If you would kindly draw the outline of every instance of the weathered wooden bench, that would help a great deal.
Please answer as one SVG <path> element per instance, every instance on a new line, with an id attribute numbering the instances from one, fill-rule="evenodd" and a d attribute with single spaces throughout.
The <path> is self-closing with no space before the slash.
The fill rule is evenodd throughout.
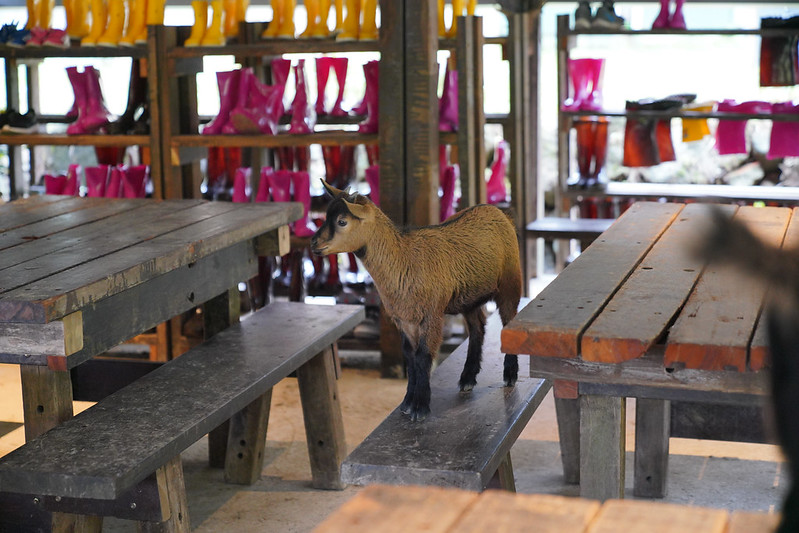
<path id="1" fill-rule="evenodd" d="M 260 478 L 272 387 L 296 370 L 303 409 L 314 487 L 329 489 L 342 489 L 339 467 L 346 452 L 333 358 L 334 342 L 365 318 L 360 306 L 319 306 L 277 301 L 261 309 L 242 322 L 229 327 L 202 344 L 144 376 L 86 410 L 0 459 L 0 492 L 27 494 L 46 511 L 75 514 L 76 531 L 100 531 L 103 515 L 140 521 L 149 530 L 190 531 L 180 453 L 200 438 L 225 424 L 229 424 L 225 457 L 225 480 L 234 483 L 251 484 Z"/>
<path id="2" fill-rule="evenodd" d="M 433 485 L 475 490 L 484 490 L 496 476 L 500 486 L 508 490 L 515 490 L 510 453 L 510 449 L 550 388 L 547 380 L 529 378 L 526 371 L 520 371 L 520 378 L 513 389 L 505 389 L 502 378 L 503 358 L 499 349 L 501 321 L 495 312 L 487 320 L 482 369 L 478 377 L 478 384 L 470 394 L 459 393 L 458 382 L 467 352 L 468 340 L 460 345 L 431 375 L 431 415 L 422 423 L 413 423 L 396 408 L 342 463 L 342 481 L 352 484 Z"/>
<path id="3" fill-rule="evenodd" d="M 585 248 L 611 225 L 616 219 L 573 219 L 562 217 L 543 217 L 529 223 L 526 227 L 526 232 L 529 237 L 552 239 L 578 239 Z"/>

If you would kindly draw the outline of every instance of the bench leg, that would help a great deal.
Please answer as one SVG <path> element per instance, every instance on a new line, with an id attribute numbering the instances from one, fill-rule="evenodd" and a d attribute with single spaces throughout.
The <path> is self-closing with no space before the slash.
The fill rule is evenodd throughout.
<path id="1" fill-rule="evenodd" d="M 137 532 L 142 533 L 189 533 L 191 529 L 188 511 L 188 507 L 181 459 L 178 455 L 156 471 L 158 489 L 164 521 L 159 522 L 149 521 L 137 521 Z"/>
<path id="2" fill-rule="evenodd" d="M 636 403 L 636 439 L 634 465 L 634 495 L 639 497 L 654 498 L 663 498 L 666 493 L 667 474 L 669 451 L 670 423 L 670 402 L 666 400 L 660 400 L 637 398 Z"/>
<path id="3" fill-rule="evenodd" d="M 235 415 L 230 419 L 225 466 L 225 481 L 231 483 L 250 485 L 254 483 L 260 478 L 263 468 L 266 437 L 272 394 L 271 389 Z"/>
<path id="4" fill-rule="evenodd" d="M 580 395 L 580 497 L 602 500 L 624 497 L 625 464 L 625 398 L 591 395 Z"/>
<path id="5" fill-rule="evenodd" d="M 80 515 L 54 512 L 52 518 L 52 533 L 101 533 L 103 521 L 103 517 L 91 515 Z"/>
<path id="6" fill-rule="evenodd" d="M 565 482 L 571 484 L 580 484 L 580 398 L 574 399 L 559 398 L 555 397 L 555 404 L 563 469 Z"/>
<path id="7" fill-rule="evenodd" d="M 73 414 L 71 373 L 67 371 L 54 371 L 44 366 L 26 365 L 20 365 L 22 392 L 25 440 L 29 441 L 71 418 Z"/>
<path id="8" fill-rule="evenodd" d="M 344 488 L 340 478 L 340 466 L 346 455 L 346 447 L 342 415 L 336 379 L 333 346 L 321 352 L 297 370 L 297 375 L 306 432 L 314 488 L 339 490 Z"/>

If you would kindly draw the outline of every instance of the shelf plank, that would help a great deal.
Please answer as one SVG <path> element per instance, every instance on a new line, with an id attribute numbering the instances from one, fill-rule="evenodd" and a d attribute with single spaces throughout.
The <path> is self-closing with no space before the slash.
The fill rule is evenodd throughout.
<path id="1" fill-rule="evenodd" d="M 753 201 L 779 202 L 785 204 L 793 204 L 799 201 L 799 187 L 743 186 L 704 184 L 675 184 L 610 182 L 604 190 L 589 190 L 569 189 L 564 191 L 565 195 L 573 198 L 580 197 L 595 197 L 612 196 L 650 198 L 691 199 L 695 198 L 736 201 L 738 200 Z"/>
<path id="2" fill-rule="evenodd" d="M 257 43 L 247 44 L 230 44 L 223 46 L 173 47 L 167 51 L 167 58 L 180 58 L 203 57 L 213 55 L 231 55 L 239 57 L 279 56 L 285 54 L 330 53 L 379 52 L 379 41 L 338 41 L 331 39 L 277 39 L 275 40 L 264 40 Z"/>
<path id="3" fill-rule="evenodd" d="M 660 119 L 665 118 L 706 119 L 711 118 L 727 120 L 738 120 L 761 119 L 791 122 L 795 122 L 799 121 L 799 115 L 782 113 L 745 113 L 723 112 L 703 112 L 674 109 L 661 111 L 631 110 L 568 111 L 562 111 L 563 115 L 571 117 L 582 116 L 600 116 L 626 118 L 634 117 Z"/>
<path id="4" fill-rule="evenodd" d="M 103 134 L 81 135 L 51 134 L 34 133 L 30 134 L 0 134 L 0 144 L 17 146 L 18 145 L 41 146 L 73 146 L 77 145 L 84 146 L 148 146 L 150 142 L 150 135 L 109 135 Z"/>
<path id="5" fill-rule="evenodd" d="M 28 59 L 43 59 L 55 57 L 64 58 L 82 58 L 129 57 L 138 59 L 146 57 L 147 52 L 144 44 L 131 47 L 111 47 L 83 46 L 75 45 L 68 47 L 41 46 L 37 47 L 33 46 L 17 47 L 0 45 L 0 57 L 19 60 Z"/>
<path id="6" fill-rule="evenodd" d="M 313 144 L 333 144 L 344 145 L 377 144 L 377 134 L 363 134 L 356 132 L 334 131 L 326 131 L 303 135 L 284 134 L 276 135 L 177 135 L 172 137 L 172 146 L 177 148 L 186 147 L 252 147 L 271 148 L 283 146 L 305 146 Z"/>
<path id="7" fill-rule="evenodd" d="M 711 35 L 744 35 L 778 37 L 784 37 L 795 36 L 799 33 L 799 29 L 779 29 L 775 28 L 771 29 L 686 29 L 684 30 L 667 28 L 661 29 L 636 30 L 623 28 L 615 29 L 592 28 L 588 29 L 568 29 L 566 35 L 659 35 L 682 36 Z"/>

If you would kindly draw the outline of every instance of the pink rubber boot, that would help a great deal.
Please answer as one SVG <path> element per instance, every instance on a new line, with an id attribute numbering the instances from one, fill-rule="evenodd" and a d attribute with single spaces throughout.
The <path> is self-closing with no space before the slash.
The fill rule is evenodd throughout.
<path id="1" fill-rule="evenodd" d="M 274 173 L 273 167 L 262 167 L 260 171 L 260 178 L 259 185 L 255 200 L 257 202 L 266 202 L 270 201 L 270 175 Z"/>
<path id="2" fill-rule="evenodd" d="M 335 57 L 331 59 L 330 57 L 338 85 L 338 91 L 337 98 L 330 113 L 332 116 L 341 117 L 349 115 L 342 107 L 348 64 L 348 58 L 344 57 Z"/>
<path id="3" fill-rule="evenodd" d="M 290 190 L 291 184 L 291 175 L 292 171 L 286 170 L 277 170 L 267 176 L 273 200 L 276 202 L 286 202 L 291 200 Z"/>
<path id="4" fill-rule="evenodd" d="M 794 157 L 799 156 L 799 122 L 791 122 L 774 120 L 772 124 L 770 139 L 770 145 L 767 157 L 770 159 L 775 159 L 785 157 Z M 799 114 L 799 105 L 795 105 L 791 102 L 785 102 L 772 104 L 772 112 L 776 114 L 790 114 L 795 115 Z"/>
<path id="5" fill-rule="evenodd" d="M 62 195 L 74 196 L 78 196 L 80 188 L 80 180 L 78 175 L 79 165 L 70 165 L 67 173 L 64 187 L 62 191 Z"/>
<path id="6" fill-rule="evenodd" d="M 106 185 L 108 181 L 110 167 L 107 165 L 97 165 L 99 166 L 87 167 L 85 169 L 85 174 L 87 190 L 87 197 L 104 197 L 106 192 Z"/>
<path id="7" fill-rule="evenodd" d="M 122 197 L 127 198 L 146 198 L 146 186 L 149 168 L 147 165 L 137 165 L 123 169 L 122 174 Z"/>
<path id="8" fill-rule="evenodd" d="M 670 6 L 670 0 L 660 0 L 660 5 L 661 9 L 658 15 L 654 21 L 653 20 L 652 29 L 661 29 L 668 28 L 670 24 L 670 14 L 669 10 Z"/>
<path id="9" fill-rule="evenodd" d="M 325 110 L 325 92 L 332 64 L 332 58 L 323 56 L 316 58 L 317 95 L 315 110 L 317 116 L 322 116 L 328 114 Z"/>
<path id="10" fill-rule="evenodd" d="M 315 233 L 316 229 L 312 224 L 309 218 L 311 200 L 310 189 L 310 178 L 307 171 L 296 171 L 291 173 L 291 178 L 294 194 L 293 201 L 302 203 L 303 207 L 303 216 L 292 224 L 294 232 L 298 237 L 310 237 Z"/>
<path id="11" fill-rule="evenodd" d="M 440 221 L 442 222 L 454 214 L 455 210 L 455 186 L 459 176 L 459 166 L 456 164 L 447 167 L 444 174 L 442 186 L 442 193 L 440 203 Z"/>
<path id="12" fill-rule="evenodd" d="M 375 205 L 379 207 L 380 203 L 380 194 L 379 181 L 380 169 L 379 165 L 373 165 L 365 169 L 365 178 L 370 188 L 369 197 Z"/>
<path id="13" fill-rule="evenodd" d="M 52 195 L 62 195 L 68 178 L 64 175 L 53 176 L 53 175 L 46 174 L 44 176 L 45 194 Z"/>
<path id="14" fill-rule="evenodd" d="M 365 100 L 367 104 L 366 119 L 359 124 L 359 133 L 377 133 L 379 125 L 379 62 L 375 60 L 366 63 L 363 68 L 366 79 L 366 87 Z"/>
<path id="15" fill-rule="evenodd" d="M 669 26 L 672 29 L 686 29 L 686 25 L 682 11 L 684 0 L 675 0 L 676 5 L 675 10 L 670 19 Z"/>
<path id="16" fill-rule="evenodd" d="M 307 89 L 307 83 L 304 66 L 305 60 L 299 59 L 294 71 L 295 73 L 295 86 L 296 92 L 291 107 L 292 116 L 288 132 L 291 134 L 309 134 L 313 132 L 315 120 L 313 109 L 309 104 Z"/>
<path id="17" fill-rule="evenodd" d="M 110 170 L 105 192 L 105 197 L 110 198 L 120 198 L 122 189 L 122 171 L 118 166 L 114 165 Z"/>
<path id="18" fill-rule="evenodd" d="M 507 192 L 505 183 L 506 171 L 510 156 L 509 149 L 509 143 L 503 139 L 499 141 L 495 149 L 494 156 L 494 160 L 491 167 L 491 175 L 486 185 L 487 191 L 487 201 L 491 204 L 495 204 L 507 201 Z"/>
<path id="19" fill-rule="evenodd" d="M 250 192 L 250 181 L 251 169 L 247 167 L 241 167 L 236 170 L 235 175 L 233 188 L 232 201 L 235 203 L 245 203 L 249 202 Z"/>
<path id="20" fill-rule="evenodd" d="M 99 72 L 91 66 L 87 66 L 82 73 L 77 71 L 77 67 L 67 67 L 67 74 L 72 86 L 78 111 L 78 119 L 67 127 L 67 135 L 76 135 L 96 133 L 102 127 L 109 123 L 112 118 L 104 103 L 101 87 L 99 81 Z"/>
<path id="21" fill-rule="evenodd" d="M 457 131 L 459 118 L 458 115 L 458 71 L 450 69 L 447 63 L 445 74 L 441 99 L 439 102 L 439 131 L 446 132 L 452 132 Z"/>
<path id="22" fill-rule="evenodd" d="M 203 135 L 219 135 L 229 120 L 231 110 L 235 107 L 238 94 L 238 87 L 241 75 L 241 71 L 237 69 L 229 72 L 217 72 L 217 83 L 220 96 L 220 110 L 217 116 L 209 123 L 205 125 L 202 131 Z"/>

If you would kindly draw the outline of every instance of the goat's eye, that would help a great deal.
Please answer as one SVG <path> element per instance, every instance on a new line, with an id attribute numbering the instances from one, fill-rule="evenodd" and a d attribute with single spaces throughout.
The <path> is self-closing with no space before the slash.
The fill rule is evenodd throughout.
<path id="1" fill-rule="evenodd" d="M 342 218 L 340 219 L 338 219 L 337 224 L 341 227 L 345 227 L 348 223 L 348 221 L 346 219 Z"/>

